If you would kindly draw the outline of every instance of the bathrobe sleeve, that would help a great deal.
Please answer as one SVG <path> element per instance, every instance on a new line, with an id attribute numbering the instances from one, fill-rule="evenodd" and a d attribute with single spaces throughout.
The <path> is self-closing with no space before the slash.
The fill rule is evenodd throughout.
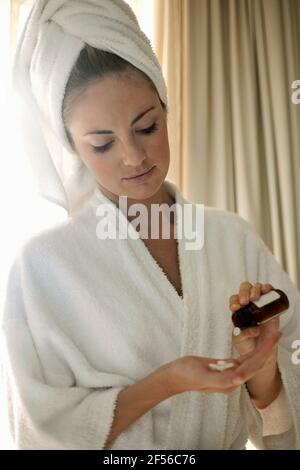
<path id="1" fill-rule="evenodd" d="M 101 373 L 101 380 L 104 385 L 97 388 L 77 386 L 70 382 L 60 386 L 50 385 L 45 379 L 43 371 L 26 316 L 20 270 L 16 261 L 10 271 L 8 279 L 5 306 L 1 321 L 1 384 L 6 402 L 7 414 L 11 434 L 17 450 L 51 450 L 55 449 L 62 450 L 80 449 L 95 450 L 103 449 L 112 423 L 115 406 L 119 392 L 125 388 L 126 378 L 115 374 Z M 61 377 L 62 384 L 66 377 Z"/>
<path id="2" fill-rule="evenodd" d="M 293 419 L 292 412 L 290 408 L 289 401 L 286 395 L 285 388 L 282 386 L 279 394 L 277 398 L 270 404 L 266 408 L 258 410 L 263 420 L 263 436 L 279 434 L 286 432 L 293 426 Z"/>
<path id="3" fill-rule="evenodd" d="M 278 365 L 281 375 L 284 388 L 291 412 L 293 424 L 288 431 L 278 434 L 270 435 L 263 436 L 263 424 L 261 415 L 251 402 L 250 396 L 245 385 L 243 385 L 241 397 L 242 401 L 242 408 L 246 418 L 249 438 L 256 448 L 264 450 L 283 449 L 291 450 L 300 449 L 300 323 L 300 293 L 295 285 L 279 263 L 265 243 L 246 221 L 242 218 L 242 224 L 244 233 L 245 249 L 244 255 L 248 273 L 248 280 L 252 283 L 258 282 L 265 283 L 270 283 L 273 287 L 282 289 L 287 294 L 290 304 L 289 310 L 280 317 L 280 328 L 283 334 L 278 347 Z"/>

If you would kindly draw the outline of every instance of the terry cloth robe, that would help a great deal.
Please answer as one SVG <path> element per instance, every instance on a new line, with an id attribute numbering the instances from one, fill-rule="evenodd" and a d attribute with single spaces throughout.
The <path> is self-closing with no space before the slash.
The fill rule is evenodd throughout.
<path id="1" fill-rule="evenodd" d="M 263 436 L 262 416 L 253 405 L 244 384 L 229 395 L 191 391 L 175 395 L 158 404 L 124 430 L 106 449 L 244 449 L 248 437 L 258 449 L 300 449 L 300 366 L 292 361 L 293 342 L 300 339 L 300 296 L 298 290 L 262 240 L 243 218 L 234 213 L 211 207 L 204 207 L 204 247 L 200 250 L 186 250 L 185 236 L 178 241 L 183 297 L 179 295 L 140 238 L 100 240 L 95 234 L 99 218 L 96 211 L 100 204 L 107 203 L 119 217 L 121 227 L 137 233 L 126 217 L 97 187 L 91 198 L 77 215 L 47 230 L 39 232 L 26 241 L 16 255 L 9 275 L 4 312 L 2 318 L 2 376 L 11 430 L 17 449 L 103 449 L 112 424 L 117 398 L 120 391 L 151 373 L 164 364 L 185 355 L 196 355 L 221 359 L 236 356 L 232 344 L 232 321 L 228 304 L 230 295 L 238 292 L 242 281 L 270 283 L 286 292 L 290 301 L 290 309 L 279 318 L 283 334 L 279 346 L 279 367 L 294 423 L 289 431 L 275 435 Z M 169 190 L 179 205 L 188 203 L 174 184 L 167 180 Z"/>

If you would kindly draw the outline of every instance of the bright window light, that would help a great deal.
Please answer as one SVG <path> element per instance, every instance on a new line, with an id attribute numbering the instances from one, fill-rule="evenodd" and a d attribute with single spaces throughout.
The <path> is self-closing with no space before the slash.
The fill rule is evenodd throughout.
<path id="1" fill-rule="evenodd" d="M 2 111 L 0 119 L 1 139 L 0 205 L 1 215 L 1 240 L 0 257 L 1 261 L 0 276 L 0 312 L 2 312 L 5 296 L 6 285 L 8 272 L 17 250 L 20 245 L 35 232 L 66 219 L 66 212 L 61 208 L 42 199 L 37 196 L 34 181 L 29 163 L 23 151 L 21 139 L 16 130 L 13 106 L 13 95 L 10 82 L 10 76 L 13 53 L 11 23 L 11 8 L 18 8 L 18 22 L 14 27 L 16 31 L 16 39 L 18 39 L 31 8 L 34 0 L 0 0 L 0 106 Z M 134 11 L 141 27 L 152 41 L 153 27 L 152 0 L 129 0 L 128 2 Z M 0 450 L 14 449 L 8 430 L 8 425 L 3 407 L 0 405 Z M 3 394 L 0 388 L 0 404 L 4 403 Z"/>

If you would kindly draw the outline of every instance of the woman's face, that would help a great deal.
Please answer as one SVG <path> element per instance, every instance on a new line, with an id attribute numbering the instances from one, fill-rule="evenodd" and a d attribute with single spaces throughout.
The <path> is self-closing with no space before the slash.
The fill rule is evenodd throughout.
<path id="1" fill-rule="evenodd" d="M 149 198 L 158 192 L 168 173 L 170 154 L 167 127 L 166 113 L 162 107 L 157 93 L 142 79 L 125 76 L 118 77 L 112 75 L 89 85 L 85 91 L 75 99 L 68 121 L 68 128 L 73 139 L 75 151 L 93 174 L 102 190 L 110 199 L 117 200 L 119 195 L 125 195 L 132 200 L 141 200 Z M 155 167 L 148 178 L 141 180 L 128 178 L 143 173 L 153 167 Z"/>

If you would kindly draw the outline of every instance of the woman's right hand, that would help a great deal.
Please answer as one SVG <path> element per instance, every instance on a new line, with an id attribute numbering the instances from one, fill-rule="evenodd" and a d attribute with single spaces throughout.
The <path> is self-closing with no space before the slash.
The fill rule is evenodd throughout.
<path id="1" fill-rule="evenodd" d="M 262 345 L 257 347 L 252 351 L 237 358 L 222 359 L 228 362 L 234 363 L 234 367 L 225 370 L 221 372 L 209 369 L 209 363 L 216 363 L 218 359 L 198 356 L 187 356 L 181 357 L 173 361 L 168 364 L 169 378 L 168 383 L 171 395 L 181 393 L 187 391 L 197 391 L 209 393 L 218 393 L 229 394 L 251 378 L 263 367 L 273 351 L 274 346 L 276 346 L 282 334 L 277 331 L 269 339 L 264 341 Z"/>

